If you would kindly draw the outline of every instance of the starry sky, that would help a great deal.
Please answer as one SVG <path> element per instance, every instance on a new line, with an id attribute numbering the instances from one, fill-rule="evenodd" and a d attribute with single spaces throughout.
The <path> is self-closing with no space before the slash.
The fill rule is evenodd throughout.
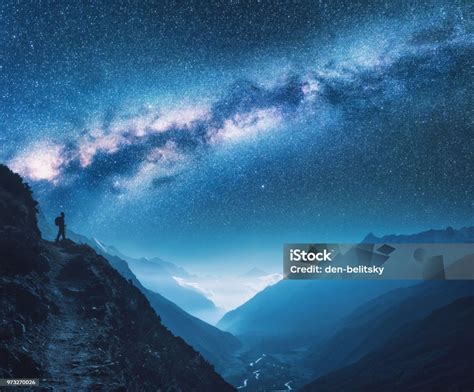
<path id="1" fill-rule="evenodd" d="M 27 179 L 49 220 L 64 209 L 69 229 L 98 238 L 133 256 L 160 256 L 183 265 L 204 270 L 219 265 L 237 269 L 257 265 L 280 270 L 283 242 L 358 241 L 367 234 L 409 233 L 431 228 L 473 226 L 473 44 L 472 5 L 467 1 L 377 1 L 322 0 L 293 2 L 287 1 L 143 2 L 139 5 L 99 2 L 21 3 L 6 1 L 0 5 L 2 30 L 0 76 L 1 91 L 0 160 Z"/>

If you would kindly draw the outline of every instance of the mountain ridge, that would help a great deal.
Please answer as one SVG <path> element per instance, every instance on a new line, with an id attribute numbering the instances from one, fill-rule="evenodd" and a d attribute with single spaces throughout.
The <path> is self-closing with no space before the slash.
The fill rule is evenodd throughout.
<path id="1" fill-rule="evenodd" d="M 356 363 L 330 373 L 321 377 L 302 388 L 302 391 L 330 392 L 380 390 L 389 391 L 412 390 L 450 390 L 454 391 L 469 390 L 474 382 L 474 374 L 472 370 L 472 353 L 474 349 L 474 339 L 471 332 L 466 326 L 474 325 L 474 296 L 460 298 L 449 304 L 434 310 L 427 316 L 411 323 L 405 327 L 396 335 L 392 336 L 384 346 L 368 354 Z"/>
<path id="2" fill-rule="evenodd" d="M 341 325 L 325 343 L 311 347 L 301 364 L 316 370 L 314 377 L 320 376 L 328 372 L 355 362 L 368 353 L 383 346 L 386 340 L 390 338 L 406 325 L 427 316 L 432 312 L 462 297 L 474 295 L 474 283 L 470 281 L 425 281 L 413 286 L 397 288 L 368 301 L 359 307 L 344 320 Z"/>
<path id="3" fill-rule="evenodd" d="M 390 234 L 379 237 L 370 232 L 361 242 L 364 243 L 379 243 L 383 242 L 390 243 L 437 243 L 474 243 L 474 226 L 467 226 L 459 229 L 455 229 L 449 226 L 444 229 L 433 229 L 427 230 L 414 234 Z"/>

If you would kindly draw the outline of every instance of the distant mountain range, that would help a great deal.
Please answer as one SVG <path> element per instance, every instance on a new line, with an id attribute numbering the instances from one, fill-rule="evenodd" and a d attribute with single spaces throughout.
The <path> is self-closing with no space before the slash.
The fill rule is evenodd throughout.
<path id="1" fill-rule="evenodd" d="M 269 274 L 257 267 L 253 267 L 245 273 L 239 276 L 244 277 L 261 277 L 266 276 Z"/>
<path id="2" fill-rule="evenodd" d="M 56 244 L 41 239 L 37 223 L 35 202 L 28 187 L 23 184 L 21 178 L 0 164 L 0 378 L 39 378 L 42 389 L 65 390 L 107 390 L 230 391 L 234 389 L 221 378 L 204 358 L 181 338 L 174 336 L 161 322 L 159 317 L 131 274 L 128 280 L 116 270 L 127 271 L 126 266 L 115 259 L 117 270 L 112 267 L 111 263 L 87 245 L 79 245 L 69 240 Z M 155 304 L 162 300 L 171 310 L 173 306 L 157 294 Z M 182 319 L 191 329 L 193 317 Z M 233 340 L 230 335 L 221 333 L 224 339 Z M 174 314 L 180 314 L 177 307 Z"/>
<path id="3" fill-rule="evenodd" d="M 244 340 L 272 344 L 275 349 L 286 344 L 294 348 L 300 344 L 296 341 L 300 335 L 304 345 L 304 337 L 313 334 L 316 340 L 331 332 L 336 324 L 365 302 L 395 288 L 413 285 L 417 281 L 393 281 L 389 280 L 381 281 L 301 281 L 283 280 L 265 289 L 236 309 L 229 312 L 218 322 L 217 327 L 230 332 Z M 450 228 L 442 230 L 431 230 L 409 236 L 405 235 L 390 235 L 378 238 L 370 234 L 361 242 L 409 242 L 413 243 L 420 242 L 474 242 L 474 226 L 457 230 Z M 301 331 L 302 325 L 311 330 L 302 336 Z"/>
<path id="4" fill-rule="evenodd" d="M 447 306 L 461 298 L 474 296 L 474 280 L 442 281 L 373 281 L 283 280 L 265 289 L 241 306 L 225 315 L 217 325 L 239 337 L 248 351 L 258 356 L 267 353 L 284 362 L 287 367 L 286 377 L 281 375 L 281 371 L 273 373 L 276 379 L 290 381 L 293 388 L 299 388 L 305 382 L 317 379 L 303 390 L 319 391 L 361 390 L 407 390 L 409 385 L 425 385 L 429 389 L 417 388 L 413 390 L 437 390 L 423 375 L 416 379 L 416 372 L 422 374 L 423 364 L 421 360 L 426 349 L 430 377 L 443 383 L 443 387 L 453 385 L 468 385 L 468 382 L 452 379 L 468 371 L 464 363 L 461 367 L 458 357 L 447 364 L 437 360 L 437 354 L 447 362 L 452 351 L 459 348 L 453 335 L 446 341 L 447 349 L 428 349 L 428 342 L 435 342 L 435 335 L 439 330 L 432 329 L 430 340 L 424 341 L 420 328 L 426 324 L 422 322 L 438 309 Z M 453 229 L 449 228 L 443 230 L 431 230 L 411 236 L 367 236 L 363 242 L 451 243 L 456 242 L 474 242 L 474 228 Z M 474 255 L 469 255 L 452 264 L 451 269 L 462 263 L 464 273 L 470 267 L 474 272 Z M 472 304 L 469 299 L 446 310 L 446 314 L 462 307 L 470 313 Z M 468 330 L 474 328 L 473 319 L 467 316 L 463 340 L 467 346 L 471 342 L 466 335 Z M 258 390 L 265 390 L 263 376 L 256 380 L 249 378 L 249 385 Z M 459 328 L 460 321 L 453 316 L 453 320 L 446 320 L 446 330 Z M 393 341 L 402 341 L 412 345 L 413 350 L 393 347 Z M 384 368 L 384 356 L 395 359 Z M 463 350 L 460 354 L 466 363 L 468 350 Z M 407 374 L 407 379 L 401 379 L 397 385 L 397 376 Z M 406 357 L 390 352 L 404 350 Z M 410 363 L 410 355 L 417 359 L 414 363 Z M 435 370 L 439 366 L 439 376 Z M 267 381 L 272 379 L 266 374 Z"/>
<path id="5" fill-rule="evenodd" d="M 371 233 L 366 236 L 362 241 L 364 243 L 439 243 L 474 243 L 474 227 L 466 227 L 459 229 L 455 229 L 451 227 L 447 227 L 446 229 L 432 229 L 415 234 L 403 235 L 387 235 L 380 237 L 378 237 Z"/>

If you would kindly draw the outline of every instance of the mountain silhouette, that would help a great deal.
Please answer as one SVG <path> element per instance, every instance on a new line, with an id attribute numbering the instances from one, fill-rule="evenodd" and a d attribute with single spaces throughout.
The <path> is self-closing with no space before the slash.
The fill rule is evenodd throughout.
<path id="1" fill-rule="evenodd" d="M 402 328 L 398 334 L 394 335 L 381 347 L 366 355 L 356 363 L 330 373 L 307 385 L 302 391 L 328 392 L 349 391 L 450 391 L 470 391 L 474 383 L 474 374 L 472 370 L 474 343 L 472 328 L 474 324 L 474 296 L 460 298 L 445 306 L 435 310 L 429 315 Z"/>
<path id="2" fill-rule="evenodd" d="M 328 372 L 355 362 L 370 352 L 383 346 L 387 340 L 398 333 L 405 325 L 428 316 L 431 312 L 462 297 L 474 295 L 474 281 L 465 281 L 426 281 L 413 286 L 393 290 L 365 303 L 342 321 L 333 336 L 322 344 L 313 344 L 309 349 L 301 365 L 309 368 L 315 378 Z"/>
<path id="3" fill-rule="evenodd" d="M 246 272 L 240 275 L 240 277 L 262 277 L 268 275 L 268 273 L 257 267 L 254 267 L 252 268 Z"/>
<path id="4" fill-rule="evenodd" d="M 188 391 L 229 391 L 234 389 L 222 379 L 202 356 L 180 338 L 175 336 L 163 325 L 147 299 L 131 280 L 126 279 L 90 247 L 67 240 L 57 245 L 41 239 L 36 217 L 36 204 L 29 189 L 19 176 L 10 171 L 6 166 L 0 165 L 0 299 L 0 378 L 32 377 L 40 379 L 42 387 L 63 390 L 165 390 Z"/>
<path id="5" fill-rule="evenodd" d="M 362 241 L 364 243 L 474 243 L 474 227 L 464 227 L 460 229 L 453 229 L 451 226 L 444 229 L 433 229 L 414 234 L 407 234 L 399 235 L 393 234 L 380 237 L 375 236 L 373 233 L 369 233 Z"/>
<path id="6" fill-rule="evenodd" d="M 308 343 L 323 339 L 334 330 L 335 326 L 345 317 L 366 301 L 390 290 L 411 283 L 396 281 L 342 281 L 282 280 L 258 293 L 248 301 L 236 309 L 225 314 L 217 325 L 220 329 L 231 332 L 243 342 L 254 347 L 258 345 L 266 351 L 281 352 L 287 352 L 300 347 L 306 347 Z"/>

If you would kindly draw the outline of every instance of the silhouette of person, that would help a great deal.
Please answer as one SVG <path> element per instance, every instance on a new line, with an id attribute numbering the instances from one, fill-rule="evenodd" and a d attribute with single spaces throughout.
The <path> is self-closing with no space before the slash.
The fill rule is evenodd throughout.
<path id="1" fill-rule="evenodd" d="M 64 241 L 66 239 L 65 232 L 65 213 L 61 211 L 60 216 L 56 217 L 55 222 L 56 226 L 58 226 L 58 232 L 55 243 L 56 242 L 59 242 L 61 236 Z"/>

